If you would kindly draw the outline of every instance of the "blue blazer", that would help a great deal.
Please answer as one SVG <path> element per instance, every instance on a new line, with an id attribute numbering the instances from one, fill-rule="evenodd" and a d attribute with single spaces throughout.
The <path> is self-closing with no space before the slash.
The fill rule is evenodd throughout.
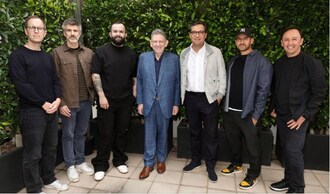
<path id="1" fill-rule="evenodd" d="M 156 94 L 158 97 L 159 103 L 163 114 L 166 118 L 170 118 L 172 115 L 173 106 L 179 106 L 180 102 L 180 72 L 179 59 L 177 55 L 168 52 L 164 52 L 162 57 L 160 70 L 159 73 L 158 83 L 156 83 L 155 60 L 154 52 L 146 52 L 141 54 L 139 58 L 138 68 L 137 73 L 137 104 L 143 104 L 143 114 L 146 118 L 150 112 L 152 106 L 155 100 Z"/>

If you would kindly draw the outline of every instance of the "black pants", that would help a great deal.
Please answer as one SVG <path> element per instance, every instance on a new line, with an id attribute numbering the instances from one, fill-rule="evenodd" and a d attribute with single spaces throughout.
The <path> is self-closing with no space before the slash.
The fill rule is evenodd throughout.
<path id="1" fill-rule="evenodd" d="M 110 166 L 108 160 L 109 160 L 111 151 L 113 152 L 113 158 L 112 162 L 115 167 L 126 164 L 124 163 L 129 159 L 125 153 L 126 143 L 126 138 L 130 121 L 131 120 L 132 108 L 133 101 L 132 98 L 128 98 L 119 101 L 111 102 L 108 99 L 110 107 L 107 110 L 99 107 L 98 105 L 97 111 L 98 119 L 98 131 L 96 141 L 96 145 L 97 153 L 96 157 L 92 159 L 92 163 L 96 172 L 98 171 L 102 171 L 106 172 Z"/>
<path id="2" fill-rule="evenodd" d="M 283 151 L 283 160 L 285 168 L 285 172 L 284 179 L 288 181 L 290 187 L 295 188 L 305 188 L 304 175 L 304 166 L 303 151 L 302 151 L 305 141 L 305 135 L 310 121 L 305 121 L 298 130 L 288 128 L 287 123 L 292 117 L 284 117 L 278 115 L 276 119 L 277 131 L 279 135 L 280 141 L 280 145 Z"/>
<path id="3" fill-rule="evenodd" d="M 230 153 L 231 158 L 231 162 L 235 165 L 242 165 L 242 155 L 241 150 L 243 137 L 246 142 L 246 146 L 248 153 L 249 157 L 249 161 L 250 167 L 246 174 L 252 178 L 256 178 L 260 175 L 261 169 L 261 148 L 259 139 L 260 135 L 259 127 L 253 126 L 251 115 L 243 119 L 241 117 L 241 112 L 237 112 L 229 110 L 229 112 L 224 112 L 224 121 L 225 133 L 230 146 L 231 154 Z"/>
<path id="4" fill-rule="evenodd" d="M 58 118 L 57 113 L 48 114 L 42 109 L 37 107 L 35 108 L 26 108 L 20 110 L 20 124 L 22 135 L 24 148 L 23 153 L 23 175 L 27 193 L 37 193 L 41 192 L 42 188 L 42 184 L 50 184 L 56 180 L 54 171 L 55 167 L 56 157 L 57 152 L 58 132 Z"/>
<path id="5" fill-rule="evenodd" d="M 187 112 L 187 116 L 189 127 L 191 134 L 191 140 L 192 162 L 200 163 L 202 158 L 202 152 L 206 163 L 206 167 L 210 169 L 214 169 L 217 160 L 218 138 L 218 127 L 219 107 L 216 101 L 210 104 L 207 100 L 205 93 L 186 92 L 185 97 L 185 105 Z M 201 151 L 204 146 L 205 150 Z"/>

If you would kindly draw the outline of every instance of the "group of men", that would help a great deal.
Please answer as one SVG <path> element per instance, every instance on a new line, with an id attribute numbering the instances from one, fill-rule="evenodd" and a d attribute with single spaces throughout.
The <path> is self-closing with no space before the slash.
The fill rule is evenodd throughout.
<path id="1" fill-rule="evenodd" d="M 163 29 L 155 29 L 151 34 L 150 45 L 153 51 L 142 53 L 139 58 L 134 51 L 124 44 L 127 34 L 124 24 L 120 22 L 112 23 L 109 34 L 111 42 L 96 49 L 95 53 L 78 42 L 83 30 L 78 20 L 71 18 L 64 21 L 62 26 L 66 42 L 52 51 L 52 56 L 42 50 L 41 46 L 47 31 L 44 20 L 37 16 L 30 16 L 25 21 L 24 30 L 28 39 L 26 44 L 13 52 L 9 58 L 10 76 L 16 88 L 20 102 L 20 124 L 24 143 L 23 169 L 26 188 L 28 193 L 42 193 L 42 186 L 60 191 L 67 190 L 69 186 L 56 179 L 54 172 L 56 156 L 58 121 L 57 110 L 61 119 L 63 153 L 68 179 L 72 182 L 79 182 L 79 173 L 94 175 L 94 179 L 98 181 L 102 180 L 110 166 L 109 161 L 111 152 L 113 153 L 112 162 L 119 172 L 125 174 L 129 170 L 126 164 L 128 158 L 125 152 L 125 140 L 131 117 L 132 107 L 136 99 L 138 113 L 144 116 L 145 130 L 144 167 L 139 176 L 141 180 L 147 178 L 156 166 L 157 172 L 161 174 L 166 171 L 167 139 L 170 118 L 178 113 L 180 102 L 185 106 L 191 135 L 191 149 L 192 155 L 190 163 L 184 167 L 183 171 L 188 172 L 201 166 L 201 160 L 205 159 L 206 169 L 210 182 L 216 182 L 218 178 L 215 169 L 217 158 L 219 105 L 224 97 L 224 125 L 231 152 L 231 164 L 220 172 L 224 175 L 229 175 L 243 171 L 241 153 L 242 146 L 247 147 L 250 165 L 245 177 L 239 185 L 240 189 L 251 189 L 256 183 L 261 170 L 261 150 L 259 138 L 261 116 L 271 92 L 270 114 L 275 117 L 282 147 L 284 151 L 285 173 L 284 179 L 269 186 L 276 191 L 287 191 L 291 193 L 304 192 L 304 167 L 302 150 L 305 134 L 310 120 L 317 111 L 325 93 L 324 69 L 320 61 L 301 51 L 303 40 L 302 32 L 297 28 L 289 28 L 283 31 L 280 42 L 286 53 L 272 66 L 268 60 L 252 47 L 254 40 L 251 30 L 247 28 L 241 28 L 236 32 L 235 43 L 239 53 L 227 63 L 227 69 L 220 49 L 206 43 L 207 27 L 203 21 L 197 21 L 191 24 L 189 34 L 191 45 L 182 51 L 180 57 L 164 50 L 170 44 Z M 86 163 L 84 155 L 85 135 L 91 115 L 91 108 L 96 96 L 98 124 L 96 143 L 97 156 L 91 160 L 93 168 Z M 243 145 L 243 138 L 248 143 Z"/>

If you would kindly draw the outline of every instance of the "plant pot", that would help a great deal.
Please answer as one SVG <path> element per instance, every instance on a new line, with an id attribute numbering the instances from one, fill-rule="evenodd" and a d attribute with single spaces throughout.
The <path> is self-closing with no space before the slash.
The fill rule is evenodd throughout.
<path id="1" fill-rule="evenodd" d="M 4 154 L 0 156 L 0 187 L 0 193 L 15 193 L 19 191 L 24 188 L 23 169 L 22 165 L 23 155 L 23 148 L 18 148 L 8 153 Z"/>
<path id="2" fill-rule="evenodd" d="M 304 168 L 307 169 L 318 170 L 322 170 L 329 171 L 329 136 L 327 135 L 313 134 L 306 134 L 306 137 L 304 146 L 303 150 L 304 160 Z M 279 136 L 277 136 L 275 153 L 282 166 L 284 167 L 282 149 L 280 146 L 280 140 Z"/>
<path id="3" fill-rule="evenodd" d="M 191 156 L 190 130 L 186 124 L 180 122 L 177 129 L 178 133 L 177 144 L 178 145 L 177 150 L 177 157 L 182 158 L 190 158 Z M 272 141 L 273 143 L 273 135 L 270 129 L 261 131 L 260 137 L 260 141 L 262 152 L 262 164 L 269 166 L 271 165 L 272 151 L 273 146 Z M 230 150 L 228 142 L 225 133 L 224 129 L 220 128 L 218 130 L 218 148 L 217 159 L 220 161 L 230 161 Z M 245 146 L 242 146 L 242 159 L 244 163 L 248 163 L 248 154 Z M 242 145 L 246 145 L 244 140 Z"/>
<path id="4" fill-rule="evenodd" d="M 145 140 L 144 139 L 145 137 L 144 120 L 138 117 L 133 117 L 131 121 L 127 136 L 126 152 L 143 154 L 144 152 L 144 144 Z M 173 121 L 171 118 L 170 120 L 168 132 L 168 152 L 170 152 L 170 151 L 173 146 Z"/>

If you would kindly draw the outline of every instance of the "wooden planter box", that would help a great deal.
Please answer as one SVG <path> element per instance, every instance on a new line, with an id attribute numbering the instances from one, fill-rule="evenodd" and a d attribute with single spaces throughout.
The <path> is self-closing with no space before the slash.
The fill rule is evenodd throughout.
<path id="1" fill-rule="evenodd" d="M 23 149 L 22 147 L 14 150 L 8 153 L 1 155 L 0 156 L 0 193 L 15 193 L 19 191 L 24 188 L 23 169 L 22 163 L 23 155 Z"/>
<path id="2" fill-rule="evenodd" d="M 311 134 L 306 134 L 305 144 L 304 147 L 303 151 L 304 157 L 305 169 L 320 170 L 330 171 L 329 170 L 329 136 L 327 135 Z M 275 153 L 279 161 L 281 162 L 282 166 L 284 166 L 282 156 L 282 148 L 278 145 L 280 145 L 280 140 L 279 136 L 277 136 Z"/>
<path id="3" fill-rule="evenodd" d="M 184 124 L 181 122 L 178 127 L 177 132 L 178 130 L 177 147 L 177 157 L 182 158 L 190 158 L 191 156 L 190 137 L 190 133 L 189 129 L 186 124 Z M 271 164 L 272 153 L 273 145 L 273 136 L 272 131 L 268 130 L 266 131 L 261 131 L 260 138 L 261 145 L 262 151 L 262 164 L 265 165 L 270 166 Z M 218 128 L 218 141 L 219 143 L 218 148 L 217 159 L 220 161 L 230 161 L 230 151 L 228 142 L 226 138 L 224 129 L 220 128 L 219 130 Z M 242 155 L 243 161 L 244 163 L 248 163 L 248 154 L 246 149 L 243 145 L 242 151 L 243 157 Z M 244 146 L 245 142 L 243 142 Z"/>

